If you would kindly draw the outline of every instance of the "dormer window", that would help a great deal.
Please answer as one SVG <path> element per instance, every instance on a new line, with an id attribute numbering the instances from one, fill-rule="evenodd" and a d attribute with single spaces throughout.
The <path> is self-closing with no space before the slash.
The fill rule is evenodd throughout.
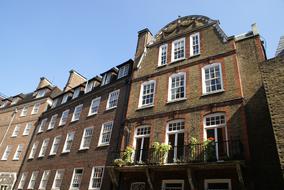
<path id="1" fill-rule="evenodd" d="M 94 81 L 88 81 L 88 82 L 85 89 L 85 93 L 87 93 L 91 91 L 92 91 L 92 90 L 94 86 Z"/>
<path id="2" fill-rule="evenodd" d="M 70 94 L 65 94 L 62 99 L 62 100 L 61 104 L 65 104 L 63 103 L 67 102 L 69 95 Z"/>
<path id="3" fill-rule="evenodd" d="M 52 108 L 56 107 L 58 100 L 58 98 L 53 100 L 51 108 Z"/>
<path id="4" fill-rule="evenodd" d="M 162 66 L 167 64 L 167 53 L 168 45 L 166 44 L 162 45 L 159 47 L 159 57 L 158 66 Z"/>
<path id="5" fill-rule="evenodd" d="M 72 99 L 74 99 L 78 97 L 80 93 L 80 87 L 79 87 L 75 89 L 73 95 Z"/>
<path id="6" fill-rule="evenodd" d="M 15 98 L 13 98 L 11 105 L 15 105 L 19 100 L 19 98 L 17 97 Z"/>
<path id="7" fill-rule="evenodd" d="M 172 42 L 172 60 L 171 60 L 172 62 L 180 60 L 185 58 L 185 38 L 181 38 L 181 39 L 176 40 Z"/>
<path id="8" fill-rule="evenodd" d="M 110 83 L 111 79 L 112 73 L 108 73 L 104 74 L 102 82 L 102 85 L 105 85 Z"/>
<path id="9" fill-rule="evenodd" d="M 8 103 L 8 101 L 4 101 L 6 102 L 2 102 L 2 105 L 0 107 L 1 108 L 5 107 Z"/>
<path id="10" fill-rule="evenodd" d="M 129 71 L 129 64 L 127 64 L 119 68 L 118 79 L 128 75 Z"/>
<path id="11" fill-rule="evenodd" d="M 37 92 L 36 98 L 40 98 L 44 96 L 46 92 L 46 90 L 44 89 L 40 90 Z"/>
<path id="12" fill-rule="evenodd" d="M 190 56 L 192 56 L 199 55 L 200 53 L 200 37 L 199 33 L 195 33 L 195 34 L 190 35 Z"/>

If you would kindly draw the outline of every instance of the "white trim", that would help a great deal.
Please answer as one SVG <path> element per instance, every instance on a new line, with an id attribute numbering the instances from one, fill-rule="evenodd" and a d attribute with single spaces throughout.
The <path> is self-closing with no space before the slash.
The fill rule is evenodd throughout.
<path id="1" fill-rule="evenodd" d="M 186 99 L 186 72 L 177 72 L 179 73 L 175 73 L 169 76 L 168 87 L 168 100 L 167 98 L 168 103 L 171 102 L 173 102 Z M 172 83 L 172 78 L 180 76 L 184 75 L 182 76 L 184 76 L 184 97 L 180 98 L 174 99 L 171 98 L 172 92 L 171 93 L 172 87 L 171 89 Z"/>
<path id="2" fill-rule="evenodd" d="M 43 183 L 44 176 L 45 177 L 48 179 L 46 180 L 47 182 L 46 186 L 48 185 L 48 182 L 51 170 L 44 170 L 42 174 L 41 180 L 40 181 L 39 188 L 37 189 L 41 190 L 45 190 L 47 188 L 45 187 L 42 187 Z M 45 175 L 46 173 L 46 176 Z"/>
<path id="3" fill-rule="evenodd" d="M 143 145 L 144 147 L 144 138 L 150 137 L 151 131 L 151 127 L 148 125 L 142 125 L 140 126 L 135 128 L 134 137 L 133 143 L 133 147 L 136 149 L 137 139 L 141 139 L 139 138 L 143 139 L 141 140 L 140 155 L 139 161 L 142 161 L 143 149 L 144 149 Z M 141 135 L 137 135 L 137 133 L 138 129 L 142 129 L 140 128 L 150 128 L 150 133 L 145 135 L 146 134 Z M 135 150 L 134 154 L 133 154 L 132 158 L 134 161 L 135 156 L 136 156 L 135 154 L 137 150 Z"/>
<path id="4" fill-rule="evenodd" d="M 23 189 L 28 175 L 28 172 L 22 172 L 21 175 L 21 179 L 20 177 L 19 183 L 17 189 Z"/>
<path id="5" fill-rule="evenodd" d="M 154 105 L 155 98 L 156 86 L 156 81 L 154 80 L 148 80 L 150 81 L 143 82 L 140 87 L 140 92 L 139 99 L 138 108 L 142 108 L 152 106 Z M 144 94 L 143 95 L 143 90 L 144 86 L 152 84 L 152 83 L 154 84 L 153 99 L 153 100 L 152 104 L 148 104 L 142 105 L 142 98 Z"/>
<path id="6" fill-rule="evenodd" d="M 80 94 L 81 90 L 81 87 L 76 87 L 78 88 L 75 88 L 73 93 L 72 98 L 73 99 L 77 98 Z"/>
<path id="7" fill-rule="evenodd" d="M 82 150 L 89 149 L 91 144 L 94 131 L 94 127 L 88 127 L 86 128 L 85 128 L 82 136 L 79 150 Z M 83 147 L 84 142 L 86 137 L 86 130 L 88 129 L 92 129 L 92 133 L 90 137 L 91 139 L 90 138 L 90 143 L 88 147 Z"/>
<path id="8" fill-rule="evenodd" d="M 35 103 L 32 110 L 31 114 L 34 115 L 32 114 L 37 114 L 39 111 L 40 107 L 40 103 Z"/>
<path id="9" fill-rule="evenodd" d="M 69 97 L 69 94 L 67 93 L 65 94 L 64 94 L 62 98 L 61 103 L 62 104 L 66 103 Z"/>
<path id="10" fill-rule="evenodd" d="M 27 116 L 29 106 L 28 108 L 28 106 L 24 106 L 22 109 L 20 116 L 20 117 L 24 117 Z"/>
<path id="11" fill-rule="evenodd" d="M 32 148 L 30 150 L 32 151 L 30 151 L 28 159 L 33 159 L 35 157 L 36 153 L 39 143 L 39 141 L 35 141 L 33 144 Z"/>
<path id="12" fill-rule="evenodd" d="M 1 160 L 7 160 L 8 159 L 10 154 L 11 154 L 13 146 L 11 145 L 7 145 L 3 153 Z"/>
<path id="13" fill-rule="evenodd" d="M 200 34 L 198 31 L 197 33 L 191 34 L 190 37 L 190 57 L 198 55 L 200 55 L 201 50 L 200 43 Z M 196 37 L 194 36 L 198 36 L 198 46 L 199 48 L 198 53 L 194 54 L 193 53 L 193 37 Z"/>
<path id="14" fill-rule="evenodd" d="M 23 151 L 24 147 L 24 145 L 22 144 L 20 144 L 18 145 L 13 157 L 13 160 L 19 160 L 20 157 Z"/>
<path id="15" fill-rule="evenodd" d="M 101 100 L 101 97 L 97 97 L 97 98 L 92 99 L 88 114 L 88 116 L 90 116 L 98 113 L 99 108 Z M 98 100 L 98 107 L 97 111 L 93 113 L 92 112 L 91 113 L 92 109 L 93 104 L 97 102 Z"/>
<path id="16" fill-rule="evenodd" d="M 44 139 L 41 145 L 41 147 L 38 157 L 41 158 L 39 157 L 44 157 L 48 148 L 49 143 L 50 139 L 49 138 L 45 138 L 47 139 Z M 46 147 L 46 148 L 44 151 L 43 148 L 45 145 Z"/>
<path id="17" fill-rule="evenodd" d="M 27 123 L 25 127 L 22 135 L 24 136 L 28 136 L 32 127 L 33 127 L 33 125 L 30 121 L 29 123 Z"/>
<path id="18" fill-rule="evenodd" d="M 61 135 L 57 135 L 59 136 L 54 137 L 52 145 L 50 151 L 49 155 L 56 155 L 58 151 L 62 136 Z M 59 140 L 58 145 L 58 146 L 56 150 L 53 150 L 55 145 L 55 143 L 57 139 L 59 139 L 58 142 Z"/>
<path id="19" fill-rule="evenodd" d="M 18 124 L 16 124 L 11 136 L 12 137 L 17 137 L 20 132 L 20 130 L 21 126 Z"/>
<path id="20" fill-rule="evenodd" d="M 33 171 L 29 181 L 28 188 L 26 189 L 35 189 L 35 186 L 36 182 L 39 172 L 40 171 Z M 33 176 L 35 179 L 34 180 L 35 182 L 31 188 L 31 183 Z"/>
<path id="21" fill-rule="evenodd" d="M 68 132 L 66 135 L 66 136 L 63 148 L 62 153 L 69 153 L 71 150 L 73 142 L 75 138 L 75 131 L 70 131 L 72 132 Z M 70 135 L 74 136 L 72 137 L 72 141 L 70 146 L 70 150 L 66 150 L 67 143 L 66 145 L 68 138 L 69 134 Z"/>
<path id="22" fill-rule="evenodd" d="M 103 182 L 104 173 L 105 171 L 105 167 L 103 166 L 93 166 L 92 169 L 92 171 L 89 183 L 89 190 L 100 190 Z M 102 174 L 100 186 L 99 188 L 92 188 L 92 181 L 94 173 L 94 169 L 96 168 L 100 168 L 101 169 L 102 168 L 103 169 Z"/>
<path id="23" fill-rule="evenodd" d="M 179 61 L 180 60 L 185 59 L 186 49 L 186 42 L 185 37 L 178 39 L 173 41 L 171 45 L 172 45 L 171 52 L 171 62 Z M 184 56 L 176 59 L 174 57 L 174 45 L 176 42 L 180 42 L 178 41 L 183 41 L 184 47 Z"/>
<path id="24" fill-rule="evenodd" d="M 162 180 L 162 190 L 166 190 L 165 187 L 166 189 L 166 184 L 169 183 L 173 183 L 182 184 L 182 190 L 184 189 L 184 180 L 177 180 L 174 179 L 170 180 Z"/>
<path id="25" fill-rule="evenodd" d="M 208 190 L 208 184 L 211 183 L 228 183 L 228 185 L 229 189 L 227 190 L 232 190 L 231 181 L 231 179 L 205 179 L 204 182 L 204 189 L 207 190 Z"/>
<path id="26" fill-rule="evenodd" d="M 164 44 L 160 46 L 159 47 L 159 52 L 158 63 L 158 67 L 162 66 L 167 65 L 168 59 L 167 61 L 168 53 L 168 44 Z M 162 55 L 162 49 L 165 48 L 166 48 L 166 63 L 162 65 L 161 63 L 162 59 L 161 61 Z"/>
<path id="27" fill-rule="evenodd" d="M 207 65 L 203 67 L 202 68 L 202 94 L 205 95 L 212 94 L 224 91 L 223 75 L 222 74 L 222 67 L 221 63 L 214 63 Z M 220 77 L 221 85 L 221 89 L 209 92 L 206 91 L 205 76 L 205 69 L 208 69 L 212 67 L 216 67 L 214 66 L 218 66 L 220 71 Z"/>
<path id="28" fill-rule="evenodd" d="M 53 180 L 52 188 L 50 189 L 55 190 L 60 190 L 60 188 L 62 184 L 63 179 L 64 177 L 65 169 L 57 169 Z M 63 171 L 62 177 L 61 181 L 60 186 L 59 188 L 53 187 L 55 186 L 55 182 L 57 178 L 58 173 L 59 171 Z"/>
<path id="29" fill-rule="evenodd" d="M 84 172 L 84 168 L 74 168 L 73 171 L 72 179 L 71 180 L 69 190 L 79 190 L 82 182 Z M 75 171 L 78 170 L 82 170 L 81 179 L 80 183 L 78 188 L 73 188 L 72 186 L 75 175 Z"/>
<path id="30" fill-rule="evenodd" d="M 71 122 L 78 121 L 80 118 L 81 113 L 83 110 L 83 104 L 79 104 L 81 105 L 77 105 L 74 110 L 72 117 Z M 78 118 L 75 118 L 76 114 L 79 114 Z M 75 113 L 78 112 L 80 113 Z M 79 110 L 80 109 L 82 110 Z"/>
<path id="31" fill-rule="evenodd" d="M 120 89 L 116 90 L 115 90 L 109 93 L 108 100 L 107 101 L 106 110 L 108 110 L 113 109 L 117 107 L 119 98 L 120 90 Z M 114 94 L 117 93 L 118 93 L 117 98 L 116 102 L 117 100 L 117 102 L 115 106 L 110 107 L 109 102 L 110 104 L 110 99 L 113 93 Z"/>
<path id="32" fill-rule="evenodd" d="M 113 125 L 113 121 L 111 121 L 103 123 L 101 128 L 100 135 L 99 139 L 98 146 L 108 146 L 110 143 L 112 133 Z M 103 143 L 102 142 L 102 138 L 103 132 L 105 125 L 107 125 L 108 124 L 112 124 L 112 127 L 110 133 L 109 142 Z"/>
<path id="33" fill-rule="evenodd" d="M 68 108 L 67 110 L 63 111 L 61 115 L 60 122 L 59 120 L 59 125 L 57 126 L 62 126 L 66 124 L 67 122 L 68 117 L 69 115 L 69 111 L 70 111 Z M 63 116 L 66 112 L 67 113 L 66 122 L 62 123 L 63 117 Z"/>
<path id="34" fill-rule="evenodd" d="M 57 121 L 58 115 L 59 114 L 56 114 L 52 115 L 52 116 L 48 125 L 47 131 L 48 130 L 50 130 L 54 128 Z M 53 124 L 51 123 L 54 122 Z"/>

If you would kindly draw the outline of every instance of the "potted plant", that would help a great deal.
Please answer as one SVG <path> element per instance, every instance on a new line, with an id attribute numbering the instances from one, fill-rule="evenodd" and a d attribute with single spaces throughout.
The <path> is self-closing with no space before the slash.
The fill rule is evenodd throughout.
<path id="1" fill-rule="evenodd" d="M 152 146 L 154 150 L 153 154 L 155 162 L 157 163 L 158 162 L 159 164 L 163 164 L 170 149 L 171 149 L 171 145 L 170 145 L 163 143 L 160 144 L 159 142 L 154 142 Z"/>
<path id="2" fill-rule="evenodd" d="M 190 138 L 189 152 L 190 156 L 189 154 L 189 159 L 190 161 L 194 161 L 196 160 L 198 155 L 197 154 L 197 147 L 195 146 L 198 146 L 198 142 L 197 138 L 193 137 Z"/>
<path id="3" fill-rule="evenodd" d="M 204 143 L 205 157 L 205 159 L 208 161 L 215 161 L 216 159 L 216 154 L 215 141 L 213 140 L 216 140 L 212 137 L 208 138 Z"/>
<path id="4" fill-rule="evenodd" d="M 114 160 L 114 164 L 120 167 L 124 166 L 125 165 L 130 165 L 132 162 L 132 156 L 134 152 L 134 149 L 132 147 L 128 146 L 122 154 L 122 158 L 116 159 Z"/>

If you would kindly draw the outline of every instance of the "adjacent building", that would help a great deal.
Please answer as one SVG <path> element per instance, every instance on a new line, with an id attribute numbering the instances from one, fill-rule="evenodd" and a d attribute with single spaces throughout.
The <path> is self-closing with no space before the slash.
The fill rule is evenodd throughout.
<path id="1" fill-rule="evenodd" d="M 45 78 L 41 78 L 38 86 L 35 91 L 30 93 L 24 94 L 23 93 L 12 97 L 4 98 L 0 101 L 0 190 L 8 190 L 12 189 L 17 177 L 18 171 L 19 171 L 30 141 L 38 119 L 43 111 L 44 112 L 47 108 L 52 102 L 52 97 L 56 96 L 60 91 L 57 87 L 53 86 L 49 80 Z"/>
<path id="2" fill-rule="evenodd" d="M 111 153 L 116 151 L 121 145 L 121 141 L 128 100 L 132 67 L 133 60 L 129 60 L 89 80 L 73 70 L 70 72 L 70 76 L 62 93 L 53 98 L 53 103 L 51 107 L 41 115 L 24 162 L 18 179 L 14 189 L 70 189 L 74 190 L 79 189 L 111 189 L 108 171 L 104 168 L 111 163 Z"/>
<path id="3" fill-rule="evenodd" d="M 253 170 L 256 166 L 251 164 L 252 160 L 256 159 L 255 154 L 254 138 L 250 138 L 250 135 L 261 134 L 254 129 L 262 130 L 269 123 L 267 107 L 255 96 L 259 94 L 263 95 L 261 74 L 259 68 L 259 63 L 267 59 L 255 23 L 252 27 L 252 31 L 236 36 L 227 36 L 220 27 L 218 21 L 199 15 L 193 15 L 179 18 L 171 22 L 161 29 L 155 36 L 147 28 L 138 33 L 138 40 L 131 83 L 131 88 L 127 112 L 123 145 L 114 160 L 115 166 L 110 166 L 112 182 L 117 189 L 126 190 L 148 189 L 177 190 L 189 189 L 194 190 L 207 190 L 222 189 L 226 190 L 255 189 L 257 183 L 265 183 L 269 181 L 255 181 Z M 266 147 L 262 144 L 257 151 L 263 151 L 272 147 Z M 275 181 L 274 187 L 280 184 Z"/>

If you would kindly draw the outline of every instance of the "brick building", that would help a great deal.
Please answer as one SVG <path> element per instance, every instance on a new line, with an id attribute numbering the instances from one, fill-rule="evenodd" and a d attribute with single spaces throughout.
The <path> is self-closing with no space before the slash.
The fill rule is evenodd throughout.
<path id="1" fill-rule="evenodd" d="M 37 121 L 42 112 L 46 110 L 48 106 L 51 102 L 51 98 L 60 92 L 58 88 L 53 86 L 46 78 L 41 78 L 37 88 L 34 92 L 26 94 L 19 94 L 13 97 L 3 98 L 0 102 L 0 190 L 6 190 L 11 189 L 16 180 L 18 172 L 20 168 L 25 155 L 26 151 L 34 130 Z"/>
<path id="2" fill-rule="evenodd" d="M 125 118 L 130 85 L 129 81 L 132 68 L 133 60 L 129 60 L 87 81 L 83 76 L 72 70 L 63 92 L 53 99 L 53 104 L 47 111 L 43 113 L 39 121 L 21 170 L 20 174 L 14 189 L 110 189 L 111 185 L 108 173 L 104 166 L 110 164 L 110 153 L 116 151 L 120 146 L 120 138 L 124 128 L 123 122 Z"/>
<path id="3" fill-rule="evenodd" d="M 114 161 L 117 166 L 109 166 L 112 182 L 117 189 L 126 190 L 148 189 L 177 190 L 189 189 L 193 190 L 222 189 L 230 190 L 249 189 L 255 189 L 257 183 L 265 183 L 269 181 L 257 181 L 254 177 L 254 168 L 260 165 L 253 165 L 251 161 L 257 159 L 255 152 L 256 143 L 254 137 L 263 133 L 262 128 L 269 126 L 269 117 L 266 103 L 262 104 L 264 95 L 259 63 L 267 59 L 256 26 L 252 24 L 252 31 L 236 36 L 227 36 L 221 29 L 217 20 L 213 20 L 204 16 L 194 15 L 179 18 L 164 26 L 154 37 L 147 28 L 139 32 L 134 64 L 128 108 L 121 152 L 116 155 Z M 258 152 L 269 152 L 275 151 L 270 147 L 266 147 L 262 145 L 258 146 Z M 279 184 L 277 180 L 271 186 L 277 188 Z M 171 145 L 171 149 L 167 151 L 167 145 Z M 273 176 L 266 176 L 270 180 Z M 268 172 L 267 168 L 263 172 Z"/>

